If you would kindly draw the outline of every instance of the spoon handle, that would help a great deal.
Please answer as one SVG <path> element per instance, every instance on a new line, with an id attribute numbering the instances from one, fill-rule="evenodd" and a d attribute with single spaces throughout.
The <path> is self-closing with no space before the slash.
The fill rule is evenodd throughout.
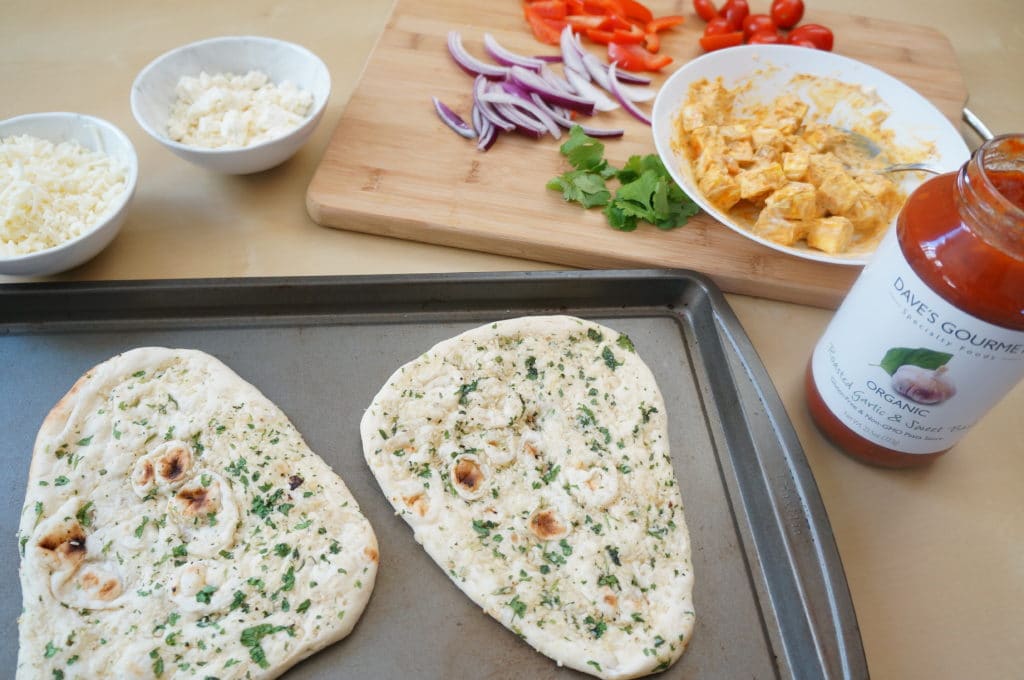
<path id="1" fill-rule="evenodd" d="M 991 132 L 978 116 L 964 106 L 962 113 L 963 120 L 985 141 L 991 140 L 994 136 Z"/>

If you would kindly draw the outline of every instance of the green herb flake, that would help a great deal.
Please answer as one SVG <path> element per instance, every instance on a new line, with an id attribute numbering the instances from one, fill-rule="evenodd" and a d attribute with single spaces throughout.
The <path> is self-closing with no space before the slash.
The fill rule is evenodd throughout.
<path id="1" fill-rule="evenodd" d="M 290 553 L 291 549 L 289 545 L 285 543 L 280 543 L 275 545 L 274 552 L 277 556 L 282 557 L 286 557 Z"/>
<path id="2" fill-rule="evenodd" d="M 298 613 L 304 613 L 308 610 L 311 605 L 311 599 L 306 599 L 297 606 L 296 611 Z"/>
<path id="3" fill-rule="evenodd" d="M 44 655 L 45 658 L 51 658 L 57 654 L 59 650 L 59 648 L 53 645 L 52 641 L 48 641 L 45 648 Z"/>
<path id="4" fill-rule="evenodd" d="M 519 599 L 518 595 L 515 595 L 512 600 L 506 603 L 514 612 L 513 618 L 517 616 L 522 619 L 525 615 L 527 607 L 526 603 Z"/>
<path id="5" fill-rule="evenodd" d="M 54 479 L 54 485 L 59 487 L 64 486 L 70 483 L 69 478 L 63 475 L 61 475 Z"/>
<path id="6" fill-rule="evenodd" d="M 211 604 L 212 595 L 217 591 L 217 587 L 212 585 L 207 585 L 197 592 L 195 598 L 199 602 L 205 604 Z"/>
<path id="7" fill-rule="evenodd" d="M 134 536 L 137 538 L 141 538 L 146 527 L 150 520 L 149 516 L 144 516 L 140 524 L 134 531 Z"/>
<path id="8" fill-rule="evenodd" d="M 81 439 L 75 445 L 82 447 L 90 445 L 93 438 L 93 434 L 89 436 Z"/>

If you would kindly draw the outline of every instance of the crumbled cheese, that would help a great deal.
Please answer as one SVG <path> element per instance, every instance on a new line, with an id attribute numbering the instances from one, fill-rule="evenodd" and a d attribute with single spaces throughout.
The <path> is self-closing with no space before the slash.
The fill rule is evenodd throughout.
<path id="1" fill-rule="evenodd" d="M 0 257 L 14 257 L 54 247 L 85 233 L 101 221 L 127 189 L 127 170 L 110 156 L 90 150 L 73 141 L 55 143 L 27 135 L 0 137 Z"/>
<path id="2" fill-rule="evenodd" d="M 207 148 L 225 148 L 250 146 L 282 136 L 301 125 L 313 102 L 312 94 L 285 80 L 278 85 L 270 82 L 268 74 L 258 71 L 251 71 L 244 75 L 221 73 L 211 75 L 201 71 L 198 77 L 181 77 L 176 89 L 177 98 L 167 125 L 168 135 L 172 140 L 193 146 Z"/>

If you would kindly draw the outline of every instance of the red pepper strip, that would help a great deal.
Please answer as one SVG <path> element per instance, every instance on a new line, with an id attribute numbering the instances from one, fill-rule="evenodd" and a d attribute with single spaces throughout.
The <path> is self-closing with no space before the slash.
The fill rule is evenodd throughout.
<path id="1" fill-rule="evenodd" d="M 651 33 L 657 33 L 661 31 L 669 29 L 681 24 L 685 21 L 685 17 L 678 15 L 670 15 L 653 19 L 646 24 L 646 32 Z"/>
<path id="2" fill-rule="evenodd" d="M 611 23 L 610 18 L 597 15 L 567 15 L 565 19 L 566 23 L 573 27 L 574 32 L 585 32 L 588 30 L 606 30 L 611 28 Z"/>
<path id="3" fill-rule="evenodd" d="M 608 44 L 608 60 L 618 62 L 618 67 L 631 71 L 657 71 L 671 63 L 673 58 L 663 55 L 652 55 L 639 45 L 630 44 L 624 45 L 612 42 Z"/>
<path id="4" fill-rule="evenodd" d="M 705 35 L 700 38 L 700 44 L 703 49 L 708 52 L 728 47 L 732 47 L 742 44 L 743 40 L 743 31 L 736 31 L 734 32 L 723 33 L 712 35 Z"/>
<path id="5" fill-rule="evenodd" d="M 653 15 L 650 9 L 635 0 L 616 0 L 621 7 L 623 15 L 627 18 L 640 22 L 641 24 L 645 24 L 653 19 Z"/>
<path id="6" fill-rule="evenodd" d="M 524 11 L 528 14 L 538 17 L 561 20 L 567 16 L 567 8 L 565 0 L 540 0 L 527 3 L 524 7 Z"/>
<path id="7" fill-rule="evenodd" d="M 541 42 L 552 45 L 559 45 L 561 33 L 565 25 L 564 21 L 545 17 L 535 14 L 530 11 L 531 5 L 525 5 L 525 11 L 526 19 L 530 25 L 536 39 Z"/>
<path id="8" fill-rule="evenodd" d="M 658 53 L 660 49 L 660 36 L 655 32 L 649 32 L 644 34 L 644 46 L 650 53 Z"/>

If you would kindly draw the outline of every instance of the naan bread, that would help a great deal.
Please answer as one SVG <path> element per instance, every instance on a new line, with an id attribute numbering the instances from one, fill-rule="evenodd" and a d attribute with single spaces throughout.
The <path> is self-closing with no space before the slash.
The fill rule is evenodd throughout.
<path id="1" fill-rule="evenodd" d="M 416 540 L 476 604 L 556 662 L 604 678 L 633 678 L 666 668 L 682 654 L 694 625 L 690 547 L 679 488 L 670 461 L 664 402 L 651 372 L 637 355 L 629 338 L 601 325 L 562 315 L 506 320 L 469 331 L 439 344 L 393 373 L 360 422 L 365 456 L 388 500 L 413 529 Z"/>
<path id="2" fill-rule="evenodd" d="M 117 356 L 87 372 L 45 419 L 35 443 L 19 533 L 23 557 L 20 570 L 24 608 L 19 624 L 18 678 L 270 678 L 350 632 L 364 609 L 374 584 L 378 558 L 376 536 L 343 482 L 306 444 L 284 414 L 262 394 L 213 357 L 197 351 L 142 347 Z"/>

